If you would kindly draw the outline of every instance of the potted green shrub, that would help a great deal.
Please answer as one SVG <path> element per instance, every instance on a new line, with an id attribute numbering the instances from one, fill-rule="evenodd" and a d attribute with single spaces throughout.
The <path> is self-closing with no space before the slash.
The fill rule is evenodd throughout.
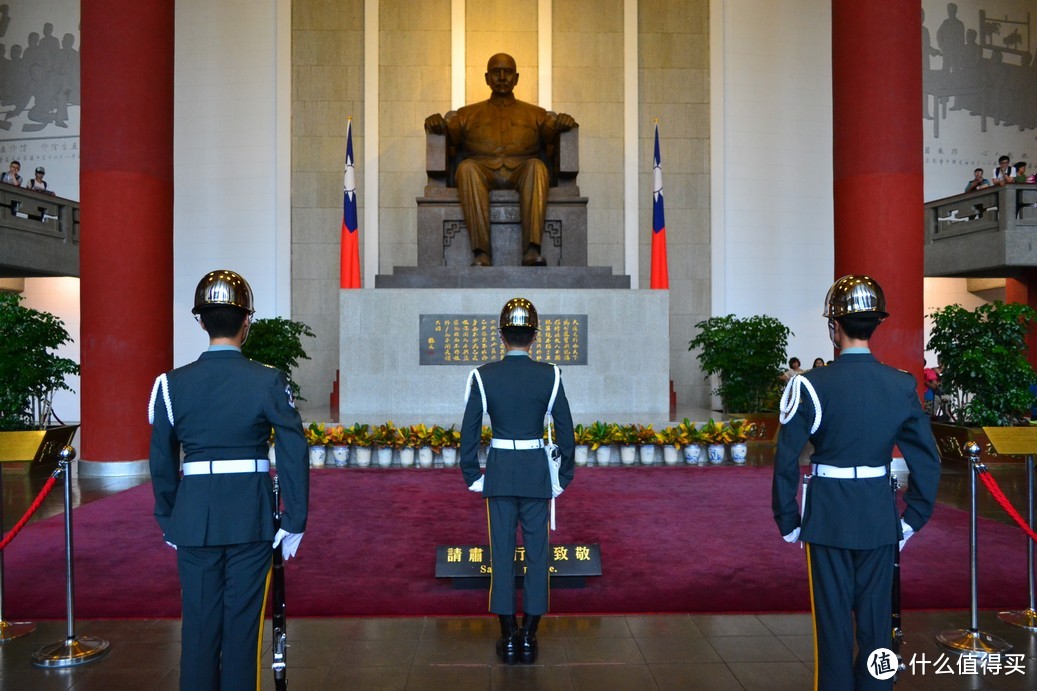
<path id="1" fill-rule="evenodd" d="M 976 440 L 985 451 L 989 445 L 980 427 L 1024 425 L 1035 398 L 1029 387 L 1037 382 L 1037 376 L 1027 359 L 1026 334 L 1037 319 L 1037 311 L 1026 305 L 998 301 L 969 310 L 959 305 L 948 305 L 931 313 L 932 331 L 926 348 L 937 353 L 943 365 L 940 381 L 943 391 L 952 395 L 947 410 L 950 425 L 933 424 L 941 454 L 946 458 L 966 458 L 962 447 L 968 440 Z"/>
<path id="2" fill-rule="evenodd" d="M 304 432 L 309 448 L 309 464 L 311 468 L 320 468 L 325 466 L 327 449 L 328 437 L 326 427 L 324 423 L 311 422 L 309 426 L 305 428 Z"/>
<path id="3" fill-rule="evenodd" d="M 394 451 L 403 447 L 405 440 L 403 432 L 397 427 L 393 421 L 389 420 L 375 428 L 372 434 L 372 444 L 377 447 L 377 463 L 380 468 L 389 468 L 392 464 Z"/>
<path id="4" fill-rule="evenodd" d="M 451 424 L 447 429 L 440 428 L 440 437 L 439 442 L 443 449 L 443 468 L 452 468 L 457 465 L 457 451 L 460 447 L 460 430 L 454 430 L 454 425 Z"/>
<path id="5" fill-rule="evenodd" d="M 635 424 L 633 426 L 639 447 L 639 451 L 640 461 L 642 465 L 654 465 L 655 461 L 655 457 L 656 447 L 664 443 L 662 435 L 654 430 L 652 424 L 646 425 Z"/>
<path id="6" fill-rule="evenodd" d="M 58 390 L 72 390 L 66 382 L 66 376 L 79 374 L 79 365 L 70 359 L 57 355 L 56 349 L 72 340 L 61 320 L 52 314 L 25 307 L 17 294 L 0 292 L 0 406 L 0 461 L 33 461 L 52 460 L 51 456 L 71 441 L 78 425 L 52 425 L 54 418 L 51 406 L 54 392 Z"/>
<path id="7" fill-rule="evenodd" d="M 711 419 L 701 428 L 702 434 L 708 445 L 707 448 L 708 459 L 711 464 L 718 464 L 723 463 L 726 453 L 726 445 L 732 441 L 733 437 L 731 427 L 726 423 L 722 421 L 717 422 Z"/>
<path id="8" fill-rule="evenodd" d="M 663 452 L 663 464 L 670 466 L 677 465 L 679 461 L 681 449 L 685 442 L 686 437 L 680 426 L 667 426 L 658 432 L 661 441 Z"/>
<path id="9" fill-rule="evenodd" d="M 606 466 L 610 465 L 612 450 L 610 446 L 616 442 L 619 435 L 618 426 L 613 423 L 607 423 L 596 421 L 587 428 L 587 437 L 589 444 L 589 450 L 595 452 L 595 463 L 599 466 Z"/>
<path id="10" fill-rule="evenodd" d="M 420 468 L 433 468 L 435 452 L 431 443 L 436 440 L 435 425 L 431 428 L 422 423 L 410 426 L 409 433 L 404 432 L 407 437 L 407 445 L 411 447 L 412 452 L 409 465 L 415 465 L 414 451 L 416 448 L 417 460 L 416 465 Z M 404 458 L 404 450 L 401 450 L 401 465 L 409 467 Z"/>
<path id="11" fill-rule="evenodd" d="M 575 465 L 582 467 L 588 465 L 588 454 L 591 442 L 588 427 L 578 423 L 574 425 L 574 441 L 575 445 L 574 458 Z"/>
<path id="12" fill-rule="evenodd" d="M 639 442 L 639 437 L 637 428 L 634 424 L 622 425 L 617 423 L 613 425 L 614 429 L 614 442 L 619 444 L 620 458 L 620 464 L 624 466 L 635 465 L 637 458 L 637 446 Z"/>
<path id="13" fill-rule="evenodd" d="M 310 359 L 302 345 L 302 337 L 316 337 L 310 327 L 303 323 L 279 317 L 266 319 L 258 319 L 251 324 L 248 337 L 242 346 L 242 353 L 248 358 L 280 369 L 288 376 L 292 394 L 299 401 L 307 400 L 300 395 L 300 388 L 292 376 L 301 359 Z"/>
<path id="14" fill-rule="evenodd" d="M 327 429 L 327 444 L 331 446 L 333 465 L 338 468 L 344 468 L 348 466 L 351 440 L 347 429 L 340 425 L 336 425 Z"/>
<path id="15" fill-rule="evenodd" d="M 794 333 L 778 319 L 765 315 L 741 318 L 731 315 L 715 317 L 697 323 L 698 335 L 689 342 L 689 350 L 699 349 L 697 357 L 705 376 L 718 376 L 718 386 L 711 392 L 720 396 L 724 414 L 744 417 L 748 414 L 775 413 L 780 398 L 781 382 L 780 377 L 784 370 L 788 338 Z"/>
<path id="16" fill-rule="evenodd" d="M 729 426 L 731 437 L 730 445 L 732 461 L 737 464 L 741 465 L 746 463 L 748 450 L 747 445 L 748 440 L 755 434 L 756 424 L 746 419 L 736 419 L 729 422 Z"/>
<path id="17" fill-rule="evenodd" d="M 357 467 L 365 468 L 370 466 L 372 441 L 369 425 L 357 422 L 351 427 L 346 429 L 346 433 L 355 449 L 356 461 Z"/>
<path id="18" fill-rule="evenodd" d="M 684 448 L 684 459 L 686 464 L 691 465 L 705 465 L 705 460 L 703 453 L 703 446 L 707 441 L 701 427 L 698 427 L 686 417 L 682 422 L 677 425 Z"/>

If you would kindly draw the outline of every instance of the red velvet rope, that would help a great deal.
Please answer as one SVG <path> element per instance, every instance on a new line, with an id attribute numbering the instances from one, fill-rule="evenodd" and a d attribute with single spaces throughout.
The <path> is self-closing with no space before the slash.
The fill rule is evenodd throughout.
<path id="1" fill-rule="evenodd" d="M 0 542 L 0 552 L 6 547 L 20 531 L 32 516 L 38 509 L 53 487 L 56 484 L 57 476 L 53 474 L 46 482 L 41 491 L 27 511 L 7 535 Z"/>
<path id="2" fill-rule="evenodd" d="M 1011 504 L 991 474 L 985 471 L 977 473 L 980 479 L 994 498 L 1009 515 L 1031 539 L 1037 542 L 1037 534 L 1028 525 L 1021 516 Z"/>

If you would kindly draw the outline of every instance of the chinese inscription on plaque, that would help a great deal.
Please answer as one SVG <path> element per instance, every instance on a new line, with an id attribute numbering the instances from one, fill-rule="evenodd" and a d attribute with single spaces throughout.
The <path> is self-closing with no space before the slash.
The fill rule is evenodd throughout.
<path id="1" fill-rule="evenodd" d="M 420 365 L 477 365 L 501 359 L 505 354 L 498 332 L 498 315 L 459 315 L 419 315 Z M 541 315 L 539 330 L 531 351 L 532 359 L 563 365 L 587 365 L 587 314 L 568 314 L 564 315 Z"/>

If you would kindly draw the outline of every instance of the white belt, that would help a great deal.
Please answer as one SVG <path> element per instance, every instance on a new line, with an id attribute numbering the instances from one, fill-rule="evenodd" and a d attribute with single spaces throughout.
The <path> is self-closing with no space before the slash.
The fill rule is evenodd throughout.
<path id="1" fill-rule="evenodd" d="M 183 463 L 183 476 L 196 475 L 265 472 L 269 472 L 270 464 L 268 459 L 237 459 L 231 460 L 197 461 Z"/>
<path id="2" fill-rule="evenodd" d="M 887 475 L 886 466 L 881 466 L 877 467 L 871 466 L 841 467 L 824 464 L 813 464 L 813 474 L 820 477 L 843 479 L 859 479 L 881 477 Z"/>
<path id="3" fill-rule="evenodd" d="M 543 439 L 514 440 L 493 438 L 491 441 L 491 447 L 499 449 L 520 450 L 526 450 L 544 448 L 544 443 Z"/>

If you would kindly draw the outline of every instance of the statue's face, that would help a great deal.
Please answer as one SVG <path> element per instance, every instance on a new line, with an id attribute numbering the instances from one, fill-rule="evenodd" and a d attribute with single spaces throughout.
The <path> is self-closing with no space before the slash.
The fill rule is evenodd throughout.
<path id="1" fill-rule="evenodd" d="M 486 82 L 495 95 L 510 95 L 518 81 L 517 67 L 513 59 L 505 54 L 499 54 L 490 59 L 485 76 Z"/>

